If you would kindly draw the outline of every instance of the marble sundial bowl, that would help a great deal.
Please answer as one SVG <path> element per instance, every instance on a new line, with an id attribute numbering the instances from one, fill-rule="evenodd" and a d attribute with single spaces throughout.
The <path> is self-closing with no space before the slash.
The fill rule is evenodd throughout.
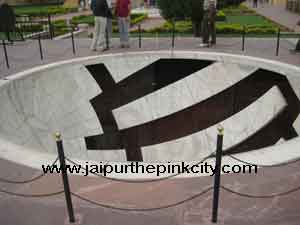
<path id="1" fill-rule="evenodd" d="M 78 162 L 110 162 L 119 164 L 137 161 L 144 163 L 159 163 L 196 162 L 216 150 L 217 126 L 224 127 L 224 154 L 236 154 L 241 158 L 255 163 L 270 164 L 294 159 L 300 157 L 300 140 L 298 136 L 300 132 L 300 68 L 278 62 L 258 58 L 220 53 L 210 53 L 182 51 L 169 52 L 165 51 L 157 51 L 96 56 L 69 60 L 34 68 L 0 80 L 0 157 L 21 164 L 41 169 L 41 164 L 51 163 L 57 157 L 57 152 L 54 134 L 60 132 L 64 143 L 65 155 Z M 224 156 L 224 162 L 233 163 L 232 159 Z"/>

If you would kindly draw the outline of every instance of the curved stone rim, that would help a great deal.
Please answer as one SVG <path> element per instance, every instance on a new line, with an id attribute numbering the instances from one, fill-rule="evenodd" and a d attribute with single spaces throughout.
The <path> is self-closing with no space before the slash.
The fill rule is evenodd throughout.
<path id="1" fill-rule="evenodd" d="M 163 57 L 176 58 L 210 59 L 222 62 L 228 62 L 255 66 L 277 72 L 289 76 L 299 76 L 300 72 L 300 67 L 273 60 L 235 54 L 212 52 L 184 51 L 147 51 L 143 52 L 116 53 L 94 56 L 82 57 L 53 63 L 32 68 L 15 74 L 0 80 L 0 87 L 16 80 L 23 79 L 30 76 L 34 76 L 40 72 L 47 70 L 81 62 L 83 65 L 87 65 L 97 62 L 103 58 L 129 56 L 137 56 L 158 55 Z M 297 153 L 297 149 L 300 144 L 300 137 L 298 137 L 279 145 L 269 147 L 252 151 L 249 153 L 242 153 L 238 154 L 240 158 L 259 164 L 274 164 L 292 160 L 290 159 L 300 158 L 300 153 Z M 51 164 L 55 160 L 56 156 L 51 153 L 45 153 L 33 151 L 29 148 L 23 146 L 17 145 L 2 139 L 0 139 L 0 157 L 13 162 L 40 170 L 42 164 Z M 111 174 L 110 177 L 125 179 L 142 179 L 153 178 L 153 176 L 147 176 L 144 174 Z M 224 163 L 233 164 L 241 164 L 226 156 L 223 157 Z M 86 160 L 81 160 L 73 159 L 83 165 L 87 164 Z M 128 162 L 118 163 L 111 162 L 112 165 L 122 165 L 129 164 Z M 98 162 L 89 161 L 89 164 L 100 164 Z M 186 174 L 183 174 L 177 177 L 190 177 Z M 208 159 L 210 163 L 214 164 L 214 159 Z M 280 148 L 281 155 L 275 154 L 273 152 L 278 152 Z M 282 150 L 286 151 L 286 153 L 283 158 Z M 192 175 L 195 176 L 205 176 L 205 174 Z M 140 163 L 144 165 L 149 165 L 150 163 Z M 197 163 L 197 161 L 191 162 L 190 164 Z M 150 164 L 160 164 L 158 163 L 152 163 Z M 258 159 L 257 155 L 261 156 Z M 263 162 L 260 160 L 264 158 Z M 177 164 L 175 162 L 171 164 Z"/>

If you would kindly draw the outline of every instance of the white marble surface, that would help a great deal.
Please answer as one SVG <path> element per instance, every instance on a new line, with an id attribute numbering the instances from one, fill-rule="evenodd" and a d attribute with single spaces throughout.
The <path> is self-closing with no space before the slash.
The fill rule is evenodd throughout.
<path id="1" fill-rule="evenodd" d="M 80 64 L 76 65 L 66 66 L 62 69 L 60 67 L 42 71 L 33 76 L 23 77 L 13 81 L 4 87 L 0 89 L 0 99 L 4 106 L 0 113 L 0 136 L 17 144 L 31 148 L 36 151 L 42 151 L 56 154 L 56 145 L 54 139 L 54 132 L 60 132 L 64 140 L 66 154 L 84 159 L 88 159 L 88 154 L 85 146 L 84 137 L 103 133 L 101 125 L 89 100 L 102 92 L 98 85 L 88 71 Z M 103 151 L 101 158 L 106 159 L 121 160 L 125 160 L 125 151 Z"/>
<path id="2" fill-rule="evenodd" d="M 214 85 L 214 79 L 204 81 L 206 86 L 214 86 L 204 91 L 201 79 L 196 78 L 188 82 L 184 81 L 179 87 L 183 94 L 174 93 L 174 97 L 178 94 L 178 98 L 182 98 L 181 102 L 170 103 L 158 112 L 152 112 L 156 109 L 144 110 L 146 118 L 150 117 L 150 119 L 168 114 L 201 100 L 207 96 L 219 91 L 223 83 L 228 86 L 240 79 L 236 71 L 241 70 L 245 72 L 255 68 L 262 68 L 272 70 L 287 75 L 298 96 L 300 95 L 300 68 L 282 63 L 258 58 L 220 53 L 188 52 L 175 52 L 164 51 L 160 52 L 151 52 L 127 53 L 79 58 L 34 68 L 9 77 L 8 81 L 0 80 L 0 100 L 1 104 L 0 117 L 0 157 L 35 167 L 45 160 L 52 159 L 56 151 L 53 133 L 60 130 L 63 136 L 67 155 L 84 160 L 105 161 L 125 161 L 125 150 L 107 151 L 86 151 L 83 136 L 100 134 L 103 130 L 89 102 L 91 98 L 99 94 L 101 90 L 83 66 L 95 63 L 105 63 L 116 82 L 120 81 L 141 68 L 161 58 L 186 58 L 215 60 L 228 66 L 232 65 L 236 69 L 227 69 L 228 73 L 222 82 Z M 242 112 L 223 122 L 227 137 L 224 141 L 225 146 L 229 146 L 242 140 L 268 122 L 284 105 L 279 89 L 273 88 L 270 92 Z M 194 161 L 198 156 L 198 145 L 209 146 L 213 141 L 216 135 L 215 126 L 206 130 L 200 139 L 196 134 L 186 137 L 188 141 L 180 139 L 175 141 L 168 146 L 166 142 L 159 145 L 160 151 L 155 152 L 156 146 L 150 146 L 151 150 L 143 149 L 147 161 L 159 161 L 170 156 L 175 160 L 183 160 Z M 299 156 L 299 138 L 281 144 L 261 151 L 268 152 L 264 155 L 259 152 L 243 154 L 250 159 L 266 162 L 278 161 Z M 136 117 L 144 104 L 149 104 L 145 98 L 141 98 L 142 103 L 139 108 L 132 112 L 132 117 Z M 156 105 L 161 106 L 166 95 L 153 93 L 158 98 Z M 124 127 L 131 126 L 135 119 L 129 118 L 124 123 Z M 296 130 L 300 131 L 299 117 L 294 125 Z M 191 149 L 182 155 L 182 148 Z M 177 88 L 169 87 L 171 94 Z M 189 96 L 187 100 L 182 99 L 184 95 Z M 138 119 L 138 123 L 142 122 L 144 118 Z M 224 80 L 231 76 L 233 80 Z M 254 120 L 249 120 L 250 116 Z"/>
<path id="3" fill-rule="evenodd" d="M 124 129 L 138 125 L 161 118 L 179 111 L 196 104 L 230 87 L 239 81 L 243 79 L 258 69 L 255 67 L 244 66 L 237 64 L 229 64 L 221 62 L 217 62 L 189 76 L 155 92 L 147 95 L 117 109 L 113 110 L 113 113 L 120 129 Z"/>

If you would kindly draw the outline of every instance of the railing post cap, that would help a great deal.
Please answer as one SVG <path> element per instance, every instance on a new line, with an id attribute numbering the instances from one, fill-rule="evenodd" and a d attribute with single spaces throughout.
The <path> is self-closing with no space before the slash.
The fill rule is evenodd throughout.
<path id="1" fill-rule="evenodd" d="M 224 129 L 221 125 L 219 126 L 218 127 L 218 133 L 219 135 L 223 135 L 224 133 Z"/>
<path id="2" fill-rule="evenodd" d="M 61 139 L 61 133 L 60 132 L 56 132 L 55 135 L 55 137 L 56 141 L 60 141 Z"/>

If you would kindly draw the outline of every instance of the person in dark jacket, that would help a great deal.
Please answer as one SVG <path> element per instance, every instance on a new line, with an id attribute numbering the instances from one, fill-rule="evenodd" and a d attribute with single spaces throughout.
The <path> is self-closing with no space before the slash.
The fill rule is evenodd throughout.
<path id="1" fill-rule="evenodd" d="M 6 34 L 7 38 L 7 40 L 10 40 L 10 32 L 11 32 L 15 31 L 15 27 L 16 19 L 13 9 L 8 4 L 4 3 L 0 5 L 0 32 L 4 32 Z"/>
<path id="2" fill-rule="evenodd" d="M 191 0 L 191 18 L 193 26 L 194 35 L 195 37 L 199 37 L 201 36 L 202 24 L 204 10 L 203 9 L 203 1 L 201 0 Z"/>
<path id="3" fill-rule="evenodd" d="M 90 49 L 95 52 L 98 48 L 99 49 L 103 51 L 107 50 L 106 45 L 105 38 L 105 34 L 107 23 L 107 18 L 112 18 L 112 13 L 108 6 L 107 1 L 105 0 L 92 0 L 91 3 L 91 8 L 95 17 L 95 28 L 94 32 L 93 39 Z"/>

